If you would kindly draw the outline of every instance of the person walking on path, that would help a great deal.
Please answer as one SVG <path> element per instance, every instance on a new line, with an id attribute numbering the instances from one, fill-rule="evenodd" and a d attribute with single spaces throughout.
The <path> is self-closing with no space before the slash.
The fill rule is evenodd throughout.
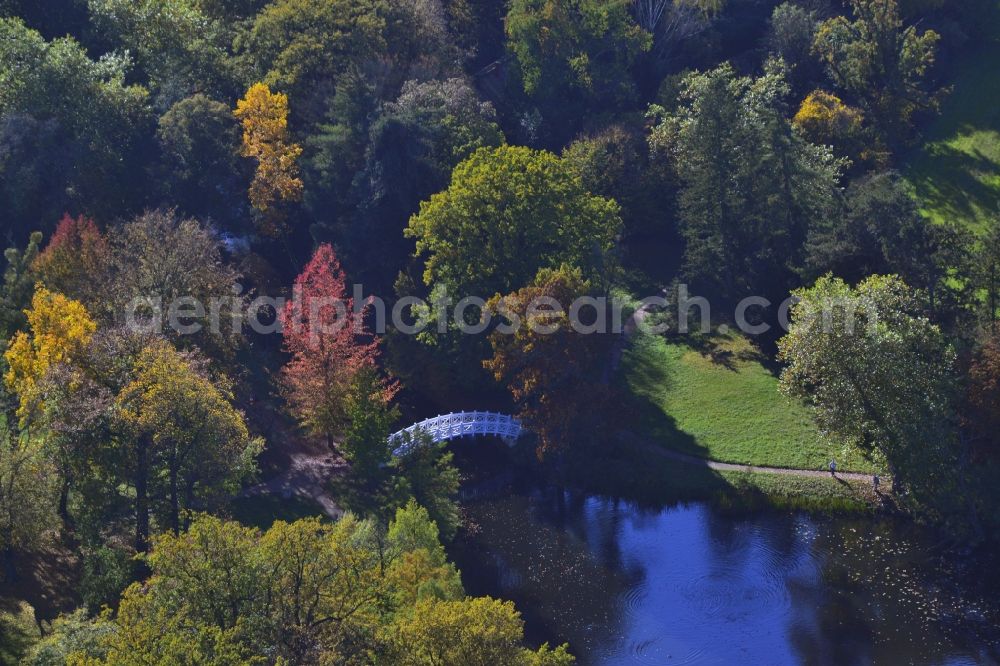
<path id="1" fill-rule="evenodd" d="M 834 460 L 831 460 L 829 464 L 829 468 L 831 476 L 836 477 L 837 465 L 835 458 Z"/>
<path id="2" fill-rule="evenodd" d="M 872 478 L 873 488 L 875 494 L 879 494 L 880 479 L 879 474 L 875 473 Z"/>

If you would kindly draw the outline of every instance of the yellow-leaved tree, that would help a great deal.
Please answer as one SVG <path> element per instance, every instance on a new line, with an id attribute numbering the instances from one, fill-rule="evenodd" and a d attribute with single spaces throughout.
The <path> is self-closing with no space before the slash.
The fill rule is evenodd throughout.
<path id="1" fill-rule="evenodd" d="M 222 380 L 213 381 L 192 357 L 176 350 L 167 341 L 157 340 L 146 346 L 135 361 L 132 381 L 116 396 L 115 409 L 130 437 L 126 456 L 132 469 L 136 500 L 137 550 L 142 552 L 147 543 L 151 513 L 176 534 L 181 533 L 181 512 L 217 508 L 237 491 L 241 482 L 256 471 L 255 459 L 263 446 L 263 441 L 250 435 L 243 416 L 231 403 L 232 396 L 227 383 Z"/>
<path id="2" fill-rule="evenodd" d="M 57 364 L 70 362 L 87 347 L 96 331 L 96 326 L 83 304 L 39 285 L 34 293 L 30 310 L 26 311 L 30 332 L 19 332 L 13 339 L 5 355 L 9 368 L 4 377 L 5 385 L 19 397 L 18 416 L 25 426 L 41 404 L 41 383 L 49 369 Z"/>
<path id="3" fill-rule="evenodd" d="M 303 183 L 299 176 L 298 159 L 302 153 L 302 147 L 291 141 L 288 129 L 288 96 L 280 93 L 272 93 L 267 84 L 257 83 L 250 87 L 243 99 L 238 101 L 234 114 L 243 124 L 242 156 L 257 160 L 257 169 L 249 190 L 249 198 L 253 207 L 263 215 L 263 230 L 275 235 L 280 227 L 281 214 L 276 208 L 281 202 L 296 202 L 302 199 Z"/>
<path id="4" fill-rule="evenodd" d="M 793 124 L 800 129 L 806 138 L 813 143 L 832 146 L 837 153 L 865 166 L 870 164 L 883 165 L 887 157 L 885 149 L 873 134 L 865 130 L 863 112 L 859 109 L 845 104 L 837 95 L 821 90 L 815 90 L 804 99 L 793 119 Z"/>

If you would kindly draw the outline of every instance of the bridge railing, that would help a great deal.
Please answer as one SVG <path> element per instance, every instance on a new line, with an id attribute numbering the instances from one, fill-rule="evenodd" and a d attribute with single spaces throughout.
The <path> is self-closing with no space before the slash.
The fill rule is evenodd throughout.
<path id="1" fill-rule="evenodd" d="M 521 434 L 523 427 L 519 419 L 501 413 L 473 411 L 440 415 L 417 423 L 389 436 L 389 444 L 394 447 L 393 454 L 397 456 L 405 455 L 414 446 L 418 445 L 417 432 L 424 432 L 435 442 L 447 441 L 461 437 L 488 436 L 498 436 L 509 442 L 515 441 Z"/>

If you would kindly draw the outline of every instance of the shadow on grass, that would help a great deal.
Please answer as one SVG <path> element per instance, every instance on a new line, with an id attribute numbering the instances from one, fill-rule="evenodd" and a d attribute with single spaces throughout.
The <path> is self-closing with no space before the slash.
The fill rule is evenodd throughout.
<path id="1" fill-rule="evenodd" d="M 981 44 L 956 63 L 953 69 L 957 75 L 953 92 L 945 103 L 940 117 L 929 127 L 924 145 L 916 149 L 909 157 L 910 166 L 907 175 L 924 207 L 940 221 L 964 221 L 982 227 L 984 216 L 992 215 L 1000 205 L 1000 184 L 983 181 L 1000 177 L 1000 145 L 994 145 L 1000 138 L 992 140 L 987 134 L 1000 132 L 1000 82 L 995 73 L 1000 60 L 1000 36 L 995 32 L 993 39 L 984 39 Z"/>
<path id="2" fill-rule="evenodd" d="M 710 468 L 710 451 L 691 435 L 679 428 L 674 418 L 663 411 L 657 400 L 659 393 L 676 390 L 669 364 L 650 362 L 633 364 L 628 370 L 628 381 L 620 376 L 620 387 L 626 403 L 615 441 L 567 461 L 571 480 L 588 491 L 657 508 L 690 501 L 708 501 L 723 509 L 751 511 L 779 508 L 818 511 L 852 511 L 868 509 L 858 484 L 819 478 L 803 478 L 738 470 L 720 471 Z M 759 351 L 752 349 L 734 351 L 731 359 L 743 356 L 759 362 Z M 695 459 L 681 461 L 666 455 L 665 450 L 681 452 Z M 705 350 L 716 349 L 724 340 L 708 341 Z"/>
<path id="3" fill-rule="evenodd" d="M 771 356 L 765 353 L 759 348 L 757 340 L 747 337 L 746 346 L 735 350 L 728 347 L 734 344 L 733 338 L 725 335 L 692 335 L 677 340 L 713 363 L 733 372 L 740 372 L 739 364 L 757 363 L 773 374 L 780 374 L 781 365 Z"/>
<path id="4" fill-rule="evenodd" d="M 991 186 L 980 178 L 985 174 L 1000 176 L 997 163 L 975 148 L 972 154 L 944 144 L 934 144 L 915 166 L 909 177 L 915 191 L 925 207 L 949 219 L 974 219 L 984 212 L 1000 210 L 1000 187 Z"/>
<path id="5" fill-rule="evenodd" d="M 740 354 L 728 349 L 722 348 L 719 342 L 716 338 L 704 337 L 698 336 L 685 341 L 687 345 L 714 364 L 722 367 L 732 372 L 739 372 L 735 361 L 740 360 Z"/>
<path id="6" fill-rule="evenodd" d="M 689 434 L 679 429 L 674 420 L 649 398 L 626 390 L 622 427 L 616 441 L 585 456 L 568 460 L 568 474 L 571 480 L 586 491 L 637 503 L 642 506 L 659 508 L 695 500 L 718 501 L 732 495 L 734 488 L 724 477 L 706 465 L 677 463 L 657 454 L 649 448 L 668 443 L 670 448 L 708 459 L 708 451 Z M 667 368 L 654 364 L 646 364 L 635 369 L 632 379 L 670 390 L 672 383 Z"/>

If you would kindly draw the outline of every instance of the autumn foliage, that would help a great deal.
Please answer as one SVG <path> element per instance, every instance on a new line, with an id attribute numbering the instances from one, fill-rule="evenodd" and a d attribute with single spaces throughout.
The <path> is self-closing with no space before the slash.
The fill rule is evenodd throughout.
<path id="1" fill-rule="evenodd" d="M 248 90 L 244 98 L 238 101 L 234 114 L 243 124 L 242 156 L 257 160 L 257 168 L 249 190 L 250 203 L 269 221 L 269 230 L 275 232 L 275 205 L 284 202 L 301 201 L 303 193 L 303 183 L 299 176 L 298 159 L 302 153 L 302 148 L 290 140 L 288 129 L 288 99 L 286 95 L 271 92 L 267 85 L 258 82 Z"/>
<path id="2" fill-rule="evenodd" d="M 72 217 L 66 213 L 59 223 L 48 244 L 34 262 L 33 268 L 40 280 L 49 288 L 81 301 L 90 302 L 97 298 L 102 276 L 106 271 L 110 256 L 109 245 L 93 220 L 84 216 Z"/>
<path id="3" fill-rule="evenodd" d="M 362 368 L 374 366 L 377 356 L 377 342 L 365 330 L 362 313 L 356 312 L 354 300 L 348 295 L 343 271 L 331 245 L 322 244 L 294 283 L 292 299 L 281 314 L 285 350 L 293 356 L 283 369 L 282 376 L 292 411 L 311 434 L 325 438 L 329 445 L 345 426 L 345 401 L 354 378 Z"/>
<path id="4" fill-rule="evenodd" d="M 802 103 L 793 120 L 796 125 L 806 132 L 810 139 L 823 143 L 829 143 L 832 139 L 858 132 L 863 121 L 863 114 L 857 109 L 847 106 L 835 95 L 818 89 L 809 94 Z"/>
<path id="5" fill-rule="evenodd" d="M 24 424 L 39 407 L 42 396 L 41 383 L 50 368 L 58 364 L 68 362 L 83 352 L 96 331 L 96 325 L 82 304 L 59 293 L 52 292 L 43 287 L 38 287 L 33 297 L 31 309 L 26 312 L 31 333 L 21 332 L 16 334 L 5 354 L 9 369 L 4 378 L 7 386 L 19 396 L 18 415 Z"/>
<path id="6" fill-rule="evenodd" d="M 484 362 L 484 367 L 493 373 L 495 379 L 506 384 L 528 426 L 539 438 L 538 456 L 594 435 L 602 429 L 603 413 L 599 406 L 608 404 L 609 391 L 599 375 L 608 356 L 608 335 L 575 330 L 567 309 L 577 298 L 590 293 L 590 283 L 583 278 L 580 270 L 563 266 L 558 269 L 542 269 L 530 285 L 509 295 L 492 299 L 486 307 L 507 319 L 516 330 L 511 335 L 497 330 L 489 337 L 495 355 Z M 588 318 L 581 313 L 579 325 Z M 551 308 L 546 303 L 559 304 Z"/>
<path id="7" fill-rule="evenodd" d="M 861 110 L 845 104 L 837 95 L 821 90 L 817 90 L 810 93 L 803 101 L 793 119 L 793 124 L 800 129 L 806 138 L 813 143 L 832 146 L 841 154 L 866 163 L 878 163 L 884 156 L 883 151 L 873 137 L 867 137 L 864 128 L 864 115 Z"/>

